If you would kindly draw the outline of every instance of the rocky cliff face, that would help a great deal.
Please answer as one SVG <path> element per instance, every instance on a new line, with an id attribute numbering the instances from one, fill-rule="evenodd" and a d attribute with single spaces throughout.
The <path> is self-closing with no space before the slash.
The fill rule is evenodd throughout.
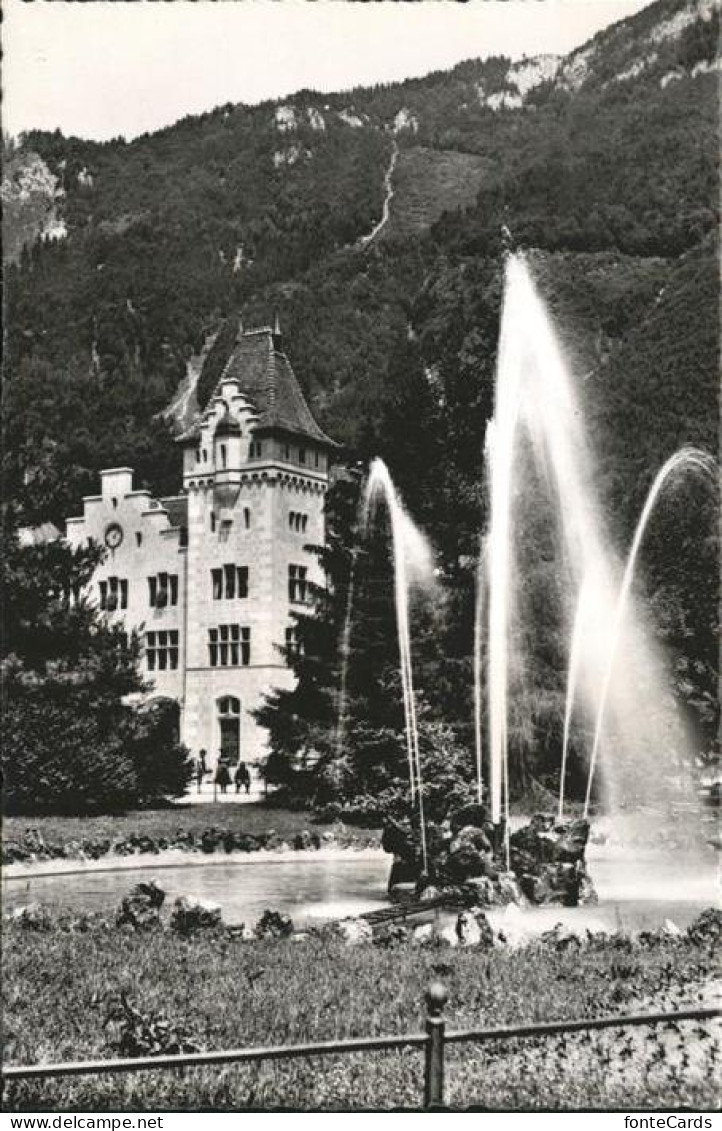
<path id="1" fill-rule="evenodd" d="M 32 246 L 38 241 L 52 241 L 66 238 L 68 233 L 67 226 L 62 214 L 65 191 L 60 187 L 59 179 L 40 156 L 31 150 L 17 152 L 4 161 L 4 169 L 0 193 L 3 209 L 3 244 L 5 261 L 9 263 L 17 261 L 23 248 Z"/>

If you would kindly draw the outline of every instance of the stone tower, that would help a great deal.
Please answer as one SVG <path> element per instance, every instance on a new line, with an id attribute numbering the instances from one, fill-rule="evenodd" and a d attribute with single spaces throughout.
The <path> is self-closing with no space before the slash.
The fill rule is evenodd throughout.
<path id="1" fill-rule="evenodd" d="M 311 585 L 324 583 L 317 557 L 308 547 L 324 544 L 324 504 L 332 442 L 316 424 L 283 349 L 279 328 L 240 329 L 208 406 L 178 440 L 183 448 L 183 490 L 178 496 L 153 501 L 146 492 L 133 491 L 130 468 L 102 472 L 103 494 L 85 500 L 83 517 L 68 520 L 68 539 L 76 545 L 91 537 L 105 544 L 109 551 L 89 587 L 105 614 L 139 630 L 144 642 L 143 671 L 155 693 L 178 699 L 181 709 L 181 737 L 194 754 L 204 748 L 211 767 L 222 752 L 228 763 L 257 761 L 267 753 L 267 735 L 250 714 L 272 688 L 293 687 L 293 675 L 281 650 L 296 645 L 291 613 L 307 604 Z"/>
<path id="2" fill-rule="evenodd" d="M 294 680 L 280 649 L 295 645 L 291 610 L 302 608 L 309 595 L 309 584 L 324 581 L 317 560 L 306 546 L 324 544 L 324 498 L 328 483 L 328 458 L 332 443 L 314 421 L 284 352 L 279 332 L 266 328 L 243 332 L 242 327 L 206 411 L 180 439 L 184 449 L 183 487 L 188 499 L 188 556 L 186 662 L 183 719 L 184 740 L 194 750 L 205 747 L 212 762 L 221 750 L 229 761 L 257 761 L 266 751 L 266 736 L 250 714 L 271 687 L 291 687 Z"/>

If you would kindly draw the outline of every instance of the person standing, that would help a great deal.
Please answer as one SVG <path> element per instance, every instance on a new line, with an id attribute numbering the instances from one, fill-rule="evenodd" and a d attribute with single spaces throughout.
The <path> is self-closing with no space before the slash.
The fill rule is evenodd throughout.
<path id="1" fill-rule="evenodd" d="M 250 791 L 250 774 L 245 762 L 240 761 L 236 769 L 234 777 L 236 795 L 240 792 L 241 786 L 245 787 L 247 795 Z"/>
<path id="2" fill-rule="evenodd" d="M 223 762 L 219 762 L 216 774 L 216 780 L 217 784 L 220 788 L 222 794 L 226 794 L 228 785 L 230 784 L 231 780 L 230 774 L 227 765 Z"/>

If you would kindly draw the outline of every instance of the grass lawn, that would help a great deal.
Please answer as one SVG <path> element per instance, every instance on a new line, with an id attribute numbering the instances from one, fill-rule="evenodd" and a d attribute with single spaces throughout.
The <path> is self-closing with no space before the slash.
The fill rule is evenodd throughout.
<path id="1" fill-rule="evenodd" d="M 84 817 L 39 816 L 35 817 L 5 817 L 2 829 L 2 842 L 19 841 L 28 828 L 37 829 L 48 845 L 62 845 L 81 840 L 105 840 L 118 841 L 134 834 L 171 840 L 178 830 L 199 835 L 212 826 L 250 835 L 259 835 L 273 829 L 281 840 L 292 840 L 295 834 L 305 829 L 321 833 L 332 828 L 338 840 L 347 839 L 356 843 L 377 842 L 380 836 L 372 830 L 353 829 L 338 825 L 314 823 L 309 813 L 275 808 L 264 803 L 236 804 L 230 802 L 196 805 L 180 804 L 161 809 L 131 811 L 120 815 Z"/>
<path id="2" fill-rule="evenodd" d="M 163 1014 L 205 1049 L 423 1031 L 423 994 L 430 980 L 441 977 L 449 992 L 447 1027 L 577 1018 L 655 1007 L 669 1008 L 699 1005 L 714 960 L 712 948 L 694 947 L 683 939 L 667 939 L 647 948 L 624 940 L 562 951 L 535 945 L 519 951 L 355 947 L 314 938 L 248 943 L 223 935 L 182 939 L 165 932 L 143 936 L 117 932 L 35 933 L 8 924 L 4 944 L 3 1010 L 7 1064 L 116 1056 L 105 1021 L 114 996 L 123 989 L 140 1010 L 154 1017 Z M 493 1046 L 462 1044 L 447 1049 L 447 1101 L 454 1106 L 476 1104 L 500 1110 L 540 1108 L 709 1108 L 718 1102 L 719 1048 L 707 1024 L 688 1023 L 676 1031 L 656 1028 L 577 1035 Z M 13 1110 L 185 1110 L 268 1106 L 350 1108 L 418 1107 L 422 1093 L 422 1053 L 411 1050 L 250 1065 L 9 1085 L 5 1103 Z"/>

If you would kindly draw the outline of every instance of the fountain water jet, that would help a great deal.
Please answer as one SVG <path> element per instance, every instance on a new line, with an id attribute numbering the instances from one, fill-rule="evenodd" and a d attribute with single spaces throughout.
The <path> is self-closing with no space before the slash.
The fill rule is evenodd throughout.
<path id="1" fill-rule="evenodd" d="M 383 495 L 390 518 L 394 567 L 394 586 L 397 627 L 411 799 L 418 804 L 423 871 L 427 872 L 428 866 L 422 778 L 411 652 L 409 609 L 410 573 L 420 580 L 429 581 L 433 576 L 430 551 L 428 545 L 403 508 L 387 467 L 383 461 L 377 458 L 372 462 L 362 507 L 362 531 L 367 532 L 372 510 L 377 498 Z"/>
<path id="2" fill-rule="evenodd" d="M 579 664 L 579 656 L 582 639 L 582 633 L 588 614 L 589 587 L 584 581 L 580 590 L 574 619 L 568 667 L 561 763 L 560 776 L 560 789 L 558 815 L 559 822 L 563 820 L 565 784 L 571 721 L 575 698 Z"/>
<path id="3" fill-rule="evenodd" d="M 648 494 L 637 525 L 627 559 L 621 584 L 614 617 L 611 646 L 608 655 L 598 710 L 590 762 L 584 809 L 584 817 L 588 815 L 591 793 L 605 719 L 605 712 L 622 626 L 630 596 L 638 554 L 650 519 L 662 491 L 669 480 L 680 470 L 692 469 L 701 472 L 716 482 L 716 466 L 713 459 L 705 452 L 691 447 L 683 447 L 669 458 L 658 472 Z"/>
<path id="4" fill-rule="evenodd" d="M 483 800 L 483 632 L 484 594 L 486 579 L 486 554 L 485 541 L 483 536 L 480 540 L 480 551 L 477 565 L 474 632 L 474 725 L 477 783 L 477 801 L 480 806 Z"/>
<path id="5" fill-rule="evenodd" d="M 349 574 L 345 616 L 340 648 L 341 654 L 341 664 L 339 698 L 338 715 L 336 733 L 335 749 L 337 760 L 342 753 L 345 740 L 347 719 L 347 699 L 348 667 L 349 663 L 355 588 L 356 572 L 359 546 L 355 544 L 353 549 Z"/>
<path id="6" fill-rule="evenodd" d="M 657 707 L 665 701 L 664 666 L 630 596 L 623 634 L 615 631 L 619 566 L 601 518 L 595 473 L 572 378 L 544 305 L 537 293 L 524 258 L 518 253 L 507 258 L 496 381 L 494 418 L 486 435 L 492 510 L 488 539 L 488 693 L 490 724 L 490 793 L 492 821 L 498 825 L 503 807 L 508 811 L 509 702 L 512 696 L 522 705 L 523 655 L 518 643 L 518 628 L 524 621 L 522 581 L 528 572 L 520 558 L 520 506 L 527 502 L 529 482 L 524 471 L 530 463 L 550 502 L 550 524 L 558 540 L 563 571 L 571 573 L 573 597 L 586 582 L 584 630 L 579 625 L 574 660 L 574 699 L 589 720 L 597 719 L 603 686 L 607 718 L 613 722 L 618 751 L 614 761 L 605 765 L 604 786 L 612 810 L 621 798 L 633 802 L 634 786 L 641 786 L 646 801 L 653 797 L 669 805 L 668 785 L 659 763 L 660 752 L 686 746 L 681 725 L 671 712 L 663 719 Z M 610 657 L 620 648 L 623 635 L 624 663 L 618 662 L 612 679 Z M 532 489 L 531 502 L 538 508 L 538 500 Z"/>

